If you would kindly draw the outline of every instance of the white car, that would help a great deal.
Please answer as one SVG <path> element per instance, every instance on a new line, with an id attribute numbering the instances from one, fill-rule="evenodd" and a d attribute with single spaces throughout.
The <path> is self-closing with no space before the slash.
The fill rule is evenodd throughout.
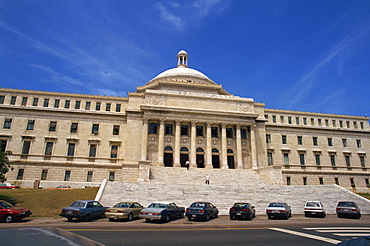
<path id="1" fill-rule="evenodd" d="M 319 201 L 307 201 L 304 206 L 304 209 L 305 217 L 312 216 L 318 216 L 324 218 L 326 215 L 326 211 L 323 204 Z"/>

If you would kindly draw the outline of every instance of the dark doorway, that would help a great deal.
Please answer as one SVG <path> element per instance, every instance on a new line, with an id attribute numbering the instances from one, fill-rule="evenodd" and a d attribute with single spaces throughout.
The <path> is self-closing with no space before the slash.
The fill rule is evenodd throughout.
<path id="1" fill-rule="evenodd" d="M 198 154 L 196 155 L 196 159 L 197 167 L 200 168 L 204 168 L 204 155 L 202 154 Z"/>
<path id="2" fill-rule="evenodd" d="M 164 153 L 164 166 L 167 167 L 172 167 L 173 165 L 173 154 L 171 153 Z"/>
<path id="3" fill-rule="evenodd" d="M 227 160 L 229 169 L 235 169 L 234 156 L 227 156 Z"/>
<path id="4" fill-rule="evenodd" d="M 189 155 L 187 154 L 180 154 L 180 161 L 181 167 L 186 167 L 186 161 L 190 160 L 189 159 Z"/>
<path id="5" fill-rule="evenodd" d="M 212 155 L 212 162 L 213 168 L 220 168 L 220 166 L 219 155 Z"/>

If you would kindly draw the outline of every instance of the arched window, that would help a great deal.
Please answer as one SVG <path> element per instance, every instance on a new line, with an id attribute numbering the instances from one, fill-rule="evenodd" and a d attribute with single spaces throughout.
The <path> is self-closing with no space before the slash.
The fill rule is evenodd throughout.
<path id="1" fill-rule="evenodd" d="M 214 148 L 212 150 L 213 153 L 219 153 L 218 149 Z"/>
<path id="2" fill-rule="evenodd" d="M 183 147 L 179 150 L 182 151 L 188 151 L 188 148 L 184 147 Z"/>
<path id="3" fill-rule="evenodd" d="M 197 152 L 203 152 L 205 151 L 201 148 L 197 148 L 196 151 Z"/>
<path id="4" fill-rule="evenodd" d="M 227 149 L 227 153 L 234 153 L 233 150 L 229 149 Z"/>
<path id="5" fill-rule="evenodd" d="M 166 146 L 164 150 L 167 151 L 165 150 L 169 151 L 172 151 L 173 150 L 172 147 L 168 146 L 167 147 Z"/>

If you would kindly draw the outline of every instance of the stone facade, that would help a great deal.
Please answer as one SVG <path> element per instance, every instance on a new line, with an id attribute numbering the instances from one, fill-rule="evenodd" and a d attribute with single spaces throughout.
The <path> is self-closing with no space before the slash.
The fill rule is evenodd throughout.
<path id="1" fill-rule="evenodd" d="M 178 66 L 162 73 L 134 92 L 129 94 L 127 98 L 0 88 L 0 138 L 2 150 L 10 150 L 14 153 L 9 157 L 14 170 L 7 174 L 8 181 L 27 187 L 32 186 L 35 180 L 41 180 L 42 187 L 51 187 L 67 183 L 75 187 L 97 185 L 104 179 L 126 182 L 150 182 L 150 167 L 163 167 L 182 168 L 188 160 L 191 168 L 218 169 L 250 169 L 257 172 L 268 181 L 281 184 L 300 185 L 337 184 L 346 188 L 367 191 L 370 175 L 367 157 L 370 150 L 370 136 L 369 119 L 365 117 L 338 115 L 267 109 L 264 104 L 255 102 L 250 98 L 244 98 L 232 95 L 199 71 L 188 68 L 188 55 L 182 50 L 178 55 Z"/>

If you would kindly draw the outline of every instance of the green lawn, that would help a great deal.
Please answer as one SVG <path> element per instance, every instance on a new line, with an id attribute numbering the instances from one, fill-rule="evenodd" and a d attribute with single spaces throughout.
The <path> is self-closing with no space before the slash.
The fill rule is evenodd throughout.
<path id="1" fill-rule="evenodd" d="M 86 199 L 93 200 L 95 197 L 99 188 L 95 186 L 95 188 L 78 189 L 68 190 L 59 190 L 37 189 L 20 189 L 0 190 L 0 200 L 4 200 L 8 201 L 11 199 L 16 199 L 17 201 L 16 206 L 31 209 L 33 214 L 32 213 L 31 217 L 58 217 L 60 213 L 62 207 L 69 206 L 73 201 L 78 200 L 84 200 Z"/>

